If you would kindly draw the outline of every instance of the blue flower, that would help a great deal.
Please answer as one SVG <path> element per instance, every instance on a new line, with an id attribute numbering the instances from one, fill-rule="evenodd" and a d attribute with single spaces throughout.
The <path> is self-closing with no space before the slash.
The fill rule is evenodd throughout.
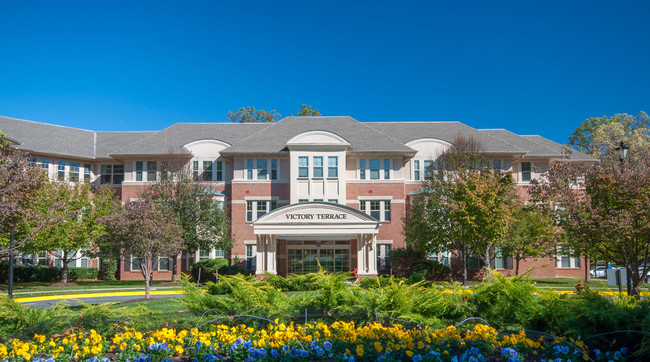
<path id="1" fill-rule="evenodd" d="M 520 360 L 514 357 L 510 356 L 507 360 L 507 362 L 519 362 Z"/>
<path id="2" fill-rule="evenodd" d="M 294 357 L 298 357 L 298 352 L 295 348 L 291 348 L 290 353 L 289 351 L 290 356 Z"/>
<path id="3" fill-rule="evenodd" d="M 352 356 L 348 358 L 348 362 L 354 362 L 355 360 L 353 356 Z"/>
<path id="4" fill-rule="evenodd" d="M 245 361 L 250 362 L 254 361 L 253 357 L 249 357 L 244 360 Z"/>
<path id="5" fill-rule="evenodd" d="M 265 349 L 260 348 L 260 349 L 257 350 L 258 354 L 260 355 L 258 356 L 264 357 L 268 354 L 267 353 Z"/>
<path id="6" fill-rule="evenodd" d="M 234 344 L 236 347 L 243 343 L 243 339 L 244 338 L 240 337 L 234 342 Z"/>
<path id="7" fill-rule="evenodd" d="M 568 354 L 569 352 L 569 347 L 565 346 L 564 345 L 561 349 L 563 354 Z"/>
<path id="8" fill-rule="evenodd" d="M 477 355 L 479 353 L 479 349 L 477 347 L 473 347 L 469 349 L 469 355 Z"/>
<path id="9" fill-rule="evenodd" d="M 319 347 L 317 347 L 316 350 L 317 355 L 319 356 L 323 356 L 325 352 L 324 350 Z"/>
<path id="10" fill-rule="evenodd" d="M 332 343 L 328 341 L 325 341 L 323 345 L 325 350 L 327 351 L 331 350 L 332 346 Z"/>
<path id="11" fill-rule="evenodd" d="M 431 355 L 438 357 L 440 356 L 440 353 L 437 351 L 430 350 L 428 354 Z"/>
<path id="12" fill-rule="evenodd" d="M 278 354 L 277 350 L 276 349 L 272 349 L 271 352 L 271 356 L 272 354 L 273 358 L 277 358 Z"/>
<path id="13" fill-rule="evenodd" d="M 318 342 L 317 340 L 313 340 L 315 341 L 311 342 L 309 348 L 313 350 L 317 348 L 318 346 Z"/>
<path id="14" fill-rule="evenodd" d="M 253 346 L 251 341 L 250 340 L 246 340 L 248 341 L 244 342 L 243 346 L 245 349 L 249 349 L 250 348 Z"/>
<path id="15" fill-rule="evenodd" d="M 457 356 L 453 356 L 451 360 L 451 362 L 458 362 L 458 358 Z"/>
<path id="16" fill-rule="evenodd" d="M 553 361 L 556 362 L 563 362 L 561 358 L 557 358 Z"/>
<path id="17" fill-rule="evenodd" d="M 285 345 L 283 345 L 283 350 L 286 354 L 289 350 L 289 347 Z"/>
<path id="18" fill-rule="evenodd" d="M 166 359 L 162 359 L 161 362 L 171 362 L 173 361 L 169 358 L 164 358 Z M 106 358 L 106 359 L 107 360 L 102 362 L 107 362 L 111 361 Z"/>
<path id="19" fill-rule="evenodd" d="M 593 351 L 597 357 L 601 354 L 601 351 L 598 349 L 596 349 Z"/>
<path id="20" fill-rule="evenodd" d="M 200 349 L 200 348 L 202 344 L 202 343 L 201 341 L 197 341 L 197 344 L 196 342 L 195 347 L 197 350 Z"/>
<path id="21" fill-rule="evenodd" d="M 249 354 L 254 358 L 258 357 L 258 353 L 256 348 L 252 347 L 251 346 L 248 350 Z"/>
<path id="22" fill-rule="evenodd" d="M 417 362 L 422 361 L 422 356 L 419 354 L 415 354 L 417 355 L 413 355 L 412 360 L 413 362 Z"/>
<path id="23" fill-rule="evenodd" d="M 299 350 L 300 356 L 304 358 L 307 358 L 309 355 L 309 351 L 305 350 Z"/>
<path id="24" fill-rule="evenodd" d="M 554 345 L 556 346 L 553 346 L 554 353 L 557 354 L 561 352 L 561 347 L 558 345 Z"/>
<path id="25" fill-rule="evenodd" d="M 629 351 L 627 347 L 622 347 L 620 350 L 620 352 L 623 354 L 621 355 L 626 355 L 628 352 Z"/>
<path id="26" fill-rule="evenodd" d="M 385 360 L 387 358 L 383 355 L 382 355 L 377 358 L 377 362 L 381 362 Z"/>

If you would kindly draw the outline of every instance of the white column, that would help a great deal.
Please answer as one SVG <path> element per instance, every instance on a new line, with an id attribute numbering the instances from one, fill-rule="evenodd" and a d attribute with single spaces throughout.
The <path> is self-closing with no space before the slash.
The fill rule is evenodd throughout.
<path id="1" fill-rule="evenodd" d="M 358 269 L 357 276 L 377 276 L 376 257 L 376 234 L 361 234 L 357 236 L 357 251 Z"/>
<path id="2" fill-rule="evenodd" d="M 265 270 L 266 252 L 266 245 L 265 241 L 266 235 L 257 235 L 257 239 L 256 262 L 256 275 L 263 275 Z"/>
<path id="3" fill-rule="evenodd" d="M 267 236 L 268 247 L 268 251 L 266 256 L 267 258 L 267 265 L 266 272 L 273 274 L 277 274 L 277 241 L 275 235 Z"/>

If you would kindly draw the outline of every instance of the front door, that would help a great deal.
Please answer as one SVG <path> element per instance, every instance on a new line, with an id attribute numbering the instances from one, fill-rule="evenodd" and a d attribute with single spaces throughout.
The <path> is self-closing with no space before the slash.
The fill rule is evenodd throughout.
<path id="1" fill-rule="evenodd" d="M 350 269 L 350 254 L 348 241 L 288 241 L 288 254 L 287 273 L 302 274 L 318 272 L 320 266 L 324 271 L 331 272 L 348 272 Z"/>

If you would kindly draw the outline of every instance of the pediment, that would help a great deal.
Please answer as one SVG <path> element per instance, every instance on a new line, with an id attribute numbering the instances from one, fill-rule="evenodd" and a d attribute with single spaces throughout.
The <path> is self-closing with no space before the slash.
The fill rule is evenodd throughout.
<path id="1" fill-rule="evenodd" d="M 289 140 L 286 144 L 288 146 L 340 146 L 347 147 L 350 145 L 345 139 L 338 135 L 334 133 L 328 131 L 316 130 L 304 132 L 295 136 Z"/>
<path id="2" fill-rule="evenodd" d="M 337 224 L 341 225 L 350 224 L 357 224 L 378 225 L 378 221 L 372 217 L 356 209 L 344 205 L 322 202 L 309 202 L 289 205 L 279 208 L 261 217 L 253 223 L 254 226 L 263 225 L 278 225 L 282 224 L 289 225 L 300 225 Z"/>

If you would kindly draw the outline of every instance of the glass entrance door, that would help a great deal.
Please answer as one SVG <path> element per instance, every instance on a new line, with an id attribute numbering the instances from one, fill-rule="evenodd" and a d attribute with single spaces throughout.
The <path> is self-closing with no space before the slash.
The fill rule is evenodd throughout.
<path id="1" fill-rule="evenodd" d="M 318 272 L 320 263 L 321 268 L 328 272 L 345 272 L 349 271 L 349 248 L 335 248 L 303 247 L 301 248 L 292 248 L 288 250 L 288 273 L 299 274 Z"/>

